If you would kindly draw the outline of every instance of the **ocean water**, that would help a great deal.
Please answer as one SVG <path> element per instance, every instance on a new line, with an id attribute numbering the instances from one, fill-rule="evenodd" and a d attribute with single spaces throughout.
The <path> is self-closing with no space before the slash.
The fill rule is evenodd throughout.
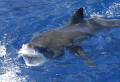
<path id="1" fill-rule="evenodd" d="M 57 59 L 53 59 L 48 62 L 47 62 L 41 66 L 37 66 L 31 67 L 26 65 L 22 57 L 18 58 L 17 50 L 19 50 L 22 46 L 22 44 L 28 43 L 32 38 L 35 35 L 37 35 L 45 31 L 55 28 L 63 26 L 67 23 L 70 17 L 78 8 L 83 7 L 84 7 L 84 14 L 85 18 L 94 17 L 101 17 L 107 19 L 120 19 L 120 1 L 118 0 L 0 0 L 0 82 L 120 82 L 120 32 L 120 28 L 118 28 L 111 30 L 107 33 L 100 33 L 90 39 L 86 41 L 82 44 L 83 48 L 88 54 L 96 63 L 98 67 L 99 68 L 90 67 L 86 66 L 83 62 L 85 59 L 81 57 L 77 57 L 71 54 L 66 49 L 66 54 L 62 57 Z"/>

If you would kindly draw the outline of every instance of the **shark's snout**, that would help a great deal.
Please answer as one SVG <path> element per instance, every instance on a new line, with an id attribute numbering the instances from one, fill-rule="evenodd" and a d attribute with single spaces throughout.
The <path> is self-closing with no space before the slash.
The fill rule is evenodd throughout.
<path id="1" fill-rule="evenodd" d="M 22 56 L 26 64 L 26 65 L 31 66 L 39 66 L 43 64 L 45 61 L 46 63 L 47 58 L 46 60 L 46 56 L 45 58 L 44 55 L 41 53 L 35 50 L 34 48 L 28 47 L 28 46 L 26 43 L 24 46 L 24 43 L 22 47 L 18 52 L 19 56 L 17 57 L 21 57 Z"/>

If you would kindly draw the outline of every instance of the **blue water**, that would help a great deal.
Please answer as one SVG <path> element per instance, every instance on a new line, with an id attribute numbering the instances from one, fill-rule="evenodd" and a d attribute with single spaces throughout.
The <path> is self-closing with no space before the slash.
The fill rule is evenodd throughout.
<path id="1" fill-rule="evenodd" d="M 24 61 L 22 57 L 18 58 L 17 50 L 19 50 L 22 46 L 22 44 L 24 44 L 28 42 L 32 39 L 33 35 L 37 35 L 43 32 L 44 31 L 63 26 L 66 24 L 70 17 L 78 8 L 83 7 L 84 7 L 84 14 L 85 18 L 94 17 L 101 17 L 107 19 L 120 19 L 120 1 L 118 0 L 64 0 L 0 0 L 0 82 L 120 82 L 120 45 L 120 38 L 119 36 L 120 32 L 120 28 L 114 29 L 107 33 L 102 33 L 102 32 L 90 39 L 84 42 L 82 45 L 85 51 L 89 53 L 88 55 L 95 61 L 98 67 L 99 68 L 91 68 L 85 65 L 83 62 L 85 59 L 81 57 L 77 57 L 71 54 L 66 49 L 66 53 L 63 57 L 56 59 L 50 60 L 50 61 L 41 66 L 32 67 L 26 66 Z"/>

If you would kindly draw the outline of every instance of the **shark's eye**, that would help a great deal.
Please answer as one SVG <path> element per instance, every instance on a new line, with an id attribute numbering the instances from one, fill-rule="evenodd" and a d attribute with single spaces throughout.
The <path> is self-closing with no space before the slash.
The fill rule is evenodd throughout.
<path id="1" fill-rule="evenodd" d="M 44 47 L 34 46 L 34 48 L 37 52 L 38 51 L 42 53 L 47 51 L 48 50 Z"/>

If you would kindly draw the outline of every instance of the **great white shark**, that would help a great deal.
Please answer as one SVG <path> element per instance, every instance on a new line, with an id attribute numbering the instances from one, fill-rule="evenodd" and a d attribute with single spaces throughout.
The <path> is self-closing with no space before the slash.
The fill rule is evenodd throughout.
<path id="1" fill-rule="evenodd" d="M 100 32 L 109 31 L 111 29 L 115 28 L 120 27 L 120 20 L 118 19 L 105 19 L 96 17 L 85 19 L 84 16 L 83 12 L 83 8 L 79 8 L 71 17 L 68 22 L 65 26 L 56 28 L 48 31 L 46 31 L 37 36 L 33 37 L 33 38 L 29 43 L 25 44 L 24 43 L 21 49 L 20 49 L 18 53 L 20 58 L 21 55 L 24 58 L 25 62 L 28 66 L 37 66 L 41 65 L 49 59 L 52 59 L 60 57 L 65 54 L 65 52 L 64 48 L 68 49 L 71 53 L 77 56 L 80 56 L 86 58 L 86 61 L 83 62 L 90 67 L 97 67 L 96 65 L 91 58 L 87 56 L 87 52 L 84 51 L 81 45 L 82 42 L 90 38 Z"/>

